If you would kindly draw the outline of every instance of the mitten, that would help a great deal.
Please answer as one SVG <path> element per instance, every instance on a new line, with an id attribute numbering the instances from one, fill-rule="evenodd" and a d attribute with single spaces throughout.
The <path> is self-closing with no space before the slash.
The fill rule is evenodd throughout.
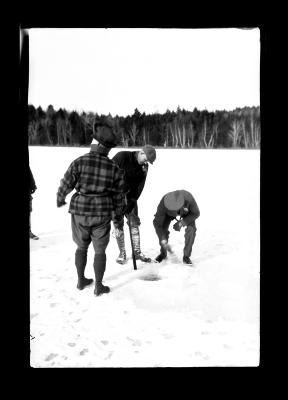
<path id="1" fill-rule="evenodd" d="M 182 226 L 183 226 L 182 223 L 182 221 L 178 221 L 173 225 L 173 229 L 176 231 L 180 231 Z"/>
<path id="2" fill-rule="evenodd" d="M 66 200 L 61 200 L 57 199 L 57 207 L 61 207 L 67 204 L 65 201 Z"/>

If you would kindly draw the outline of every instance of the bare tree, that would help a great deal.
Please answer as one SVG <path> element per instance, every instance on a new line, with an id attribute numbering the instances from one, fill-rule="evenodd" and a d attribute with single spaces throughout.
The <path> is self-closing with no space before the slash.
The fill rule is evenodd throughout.
<path id="1" fill-rule="evenodd" d="M 126 147 L 124 148 L 128 147 L 128 139 L 125 135 L 124 130 L 122 127 L 119 127 L 119 132 L 121 139 L 121 140 L 123 147 Z"/>
<path id="2" fill-rule="evenodd" d="M 212 129 L 213 145 L 212 147 L 214 147 L 215 142 L 217 147 L 217 144 L 219 129 L 219 122 L 214 122 L 216 123 L 213 123 Z"/>
<path id="3" fill-rule="evenodd" d="M 208 134 L 207 123 L 206 118 L 204 118 L 203 127 L 201 131 L 200 143 L 201 143 L 203 147 L 208 148 L 210 148 L 214 146 L 214 137 L 215 131 L 212 131 L 212 134 L 211 134 L 209 139 L 207 143 L 207 132 Z"/>
<path id="4" fill-rule="evenodd" d="M 183 136 L 183 130 L 182 132 L 182 136 L 181 133 L 180 128 L 181 127 L 177 126 L 177 132 L 176 130 L 177 134 L 177 138 L 178 136 L 180 146 L 178 146 L 182 148 L 184 147 L 183 140 L 184 139 Z"/>
<path id="5" fill-rule="evenodd" d="M 136 142 L 136 137 L 138 133 L 138 130 L 136 126 L 135 122 L 133 122 L 131 127 L 129 131 L 129 135 L 132 141 L 132 145 L 135 146 Z"/>
<path id="6" fill-rule="evenodd" d="M 144 147 L 147 143 L 146 133 L 146 129 L 144 126 L 142 130 L 143 138 L 143 145 Z"/>
<path id="7" fill-rule="evenodd" d="M 72 131 L 72 127 L 71 123 L 67 117 L 65 120 L 66 142 L 68 143 L 68 141 L 71 145 L 73 144 Z"/>
<path id="8" fill-rule="evenodd" d="M 194 141 L 195 133 L 193 127 L 192 122 L 190 122 L 188 127 L 187 134 L 188 138 L 187 139 L 187 146 L 189 147 L 193 147 L 194 145 Z"/>
<path id="9" fill-rule="evenodd" d="M 83 113 L 81 117 L 84 122 L 85 138 L 86 140 L 87 138 L 87 130 L 90 130 L 94 136 L 95 131 L 94 126 L 95 119 L 96 117 L 94 113 L 90 112 L 88 114 L 84 113 Z"/>
<path id="10" fill-rule="evenodd" d="M 64 144 L 65 145 L 67 144 L 66 131 L 66 125 L 65 120 L 61 119 L 63 118 L 58 118 L 56 121 L 57 140 L 58 143 L 56 144 L 60 145 Z"/>
<path id="11" fill-rule="evenodd" d="M 28 144 L 30 145 L 39 143 L 38 142 L 38 137 L 39 125 L 39 121 L 37 120 L 31 120 L 28 126 Z"/>
<path id="12" fill-rule="evenodd" d="M 254 120 L 253 116 L 253 112 L 251 110 L 250 119 L 250 127 L 251 143 L 251 147 L 255 148 L 259 148 L 260 146 L 260 126 Z"/>
<path id="13" fill-rule="evenodd" d="M 172 143 L 172 147 L 177 148 L 178 146 L 178 140 L 179 142 L 177 131 L 176 124 L 175 120 L 174 123 L 171 123 L 167 126 L 169 126 L 169 130 L 171 135 Z"/>
<path id="14" fill-rule="evenodd" d="M 235 148 L 238 146 L 240 137 L 241 129 L 241 128 L 240 124 L 237 119 L 234 119 L 232 122 L 231 127 L 229 133 L 230 138 L 231 136 L 232 142 L 232 147 Z"/>

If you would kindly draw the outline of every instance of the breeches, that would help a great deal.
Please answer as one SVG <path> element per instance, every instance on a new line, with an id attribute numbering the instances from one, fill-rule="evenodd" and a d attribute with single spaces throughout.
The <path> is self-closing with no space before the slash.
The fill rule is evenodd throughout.
<path id="1" fill-rule="evenodd" d="M 92 240 L 95 254 L 101 254 L 105 253 L 110 237 L 111 221 L 111 217 L 91 216 L 83 216 L 71 214 L 71 220 L 72 234 L 73 240 L 77 245 L 79 249 L 83 250 L 87 250 Z"/>

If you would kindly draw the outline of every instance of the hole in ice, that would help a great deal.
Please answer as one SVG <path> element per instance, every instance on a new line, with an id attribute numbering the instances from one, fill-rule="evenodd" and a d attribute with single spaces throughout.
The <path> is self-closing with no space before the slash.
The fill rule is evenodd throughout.
<path id="1" fill-rule="evenodd" d="M 154 273 L 150 273 L 150 274 L 143 275 L 139 277 L 139 279 L 147 281 L 154 281 L 161 280 L 161 277 L 158 275 Z"/>

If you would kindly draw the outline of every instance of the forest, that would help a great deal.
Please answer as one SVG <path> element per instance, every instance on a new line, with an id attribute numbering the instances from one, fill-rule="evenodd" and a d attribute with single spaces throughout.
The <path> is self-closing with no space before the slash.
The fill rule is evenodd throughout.
<path id="1" fill-rule="evenodd" d="M 261 132 L 260 107 L 249 107 L 237 108 L 232 111 L 221 110 L 212 112 L 195 108 L 191 112 L 179 107 L 174 111 L 167 110 L 164 114 L 157 113 L 149 114 L 142 113 L 136 108 L 132 115 L 124 116 L 99 115 L 95 112 L 87 112 L 67 111 L 64 107 L 57 110 L 50 104 L 45 111 L 40 106 L 36 108 L 32 105 L 28 105 L 28 146 L 87 146 L 91 145 L 95 118 L 102 120 L 108 119 L 113 124 L 120 139 L 120 147 L 141 147 L 149 143 L 155 147 L 170 148 L 234 148 L 259 149 Z"/>

